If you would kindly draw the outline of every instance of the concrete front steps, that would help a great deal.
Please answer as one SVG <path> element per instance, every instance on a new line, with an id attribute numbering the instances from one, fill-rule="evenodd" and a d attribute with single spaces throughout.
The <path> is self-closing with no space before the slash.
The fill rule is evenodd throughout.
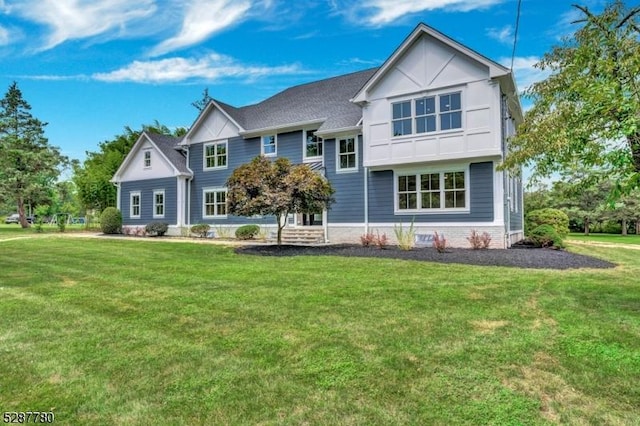
<path id="1" fill-rule="evenodd" d="M 301 227 L 293 228 L 285 227 L 282 231 L 282 244 L 320 244 L 324 243 L 324 229 L 320 227 Z"/>

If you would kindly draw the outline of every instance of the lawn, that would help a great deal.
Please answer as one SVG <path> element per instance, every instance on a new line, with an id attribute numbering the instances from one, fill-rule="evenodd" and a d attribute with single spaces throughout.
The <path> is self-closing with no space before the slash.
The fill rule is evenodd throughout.
<path id="1" fill-rule="evenodd" d="M 635 250 L 577 246 L 571 249 L 621 263 L 617 269 L 558 271 L 466 266 L 386 259 L 320 257 L 265 257 L 236 255 L 231 248 L 212 245 L 48 236 L 41 238 L 0 241 L 0 405 L 3 411 L 54 411 L 57 421 L 69 424 L 550 424 L 634 424 L 640 415 L 640 258 Z"/>
<path id="2" fill-rule="evenodd" d="M 624 236 L 619 234 L 606 234 L 592 233 L 586 237 L 584 234 L 576 233 L 571 233 L 567 239 L 573 240 L 589 242 L 593 242 L 621 244 L 629 244 L 640 245 L 640 235 L 628 235 Z"/>

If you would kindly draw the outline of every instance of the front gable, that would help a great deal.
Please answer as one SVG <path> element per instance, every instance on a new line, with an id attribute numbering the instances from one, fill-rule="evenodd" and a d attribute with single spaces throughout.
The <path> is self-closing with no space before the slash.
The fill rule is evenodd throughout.
<path id="1" fill-rule="evenodd" d="M 132 148 L 113 178 L 112 182 L 137 181 L 178 176 L 179 172 L 170 162 L 157 146 L 153 143 L 151 139 L 143 132 Z"/>
<path id="2" fill-rule="evenodd" d="M 401 96 L 406 94 L 464 84 L 475 81 L 489 79 L 489 67 L 479 62 L 446 44 L 427 34 L 423 34 L 410 45 L 402 56 L 398 57 L 395 63 L 389 65 L 385 73 L 380 75 L 368 90 L 367 97 L 369 101 L 383 97 Z"/>
<path id="3" fill-rule="evenodd" d="M 190 129 L 184 139 L 185 144 L 199 143 L 209 141 L 233 138 L 239 136 L 239 132 L 244 129 L 216 102 L 212 101 L 204 110 Z"/>

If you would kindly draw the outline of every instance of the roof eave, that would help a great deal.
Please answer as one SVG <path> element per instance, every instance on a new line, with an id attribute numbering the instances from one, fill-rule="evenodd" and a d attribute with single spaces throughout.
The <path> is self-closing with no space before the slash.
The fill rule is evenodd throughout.
<path id="1" fill-rule="evenodd" d="M 332 136 L 347 133 L 353 132 L 357 132 L 361 133 L 362 129 L 362 125 L 358 125 L 354 126 L 349 126 L 340 128 L 330 129 L 325 130 L 316 132 L 315 135 L 326 139 L 328 136 Z"/>
<path id="2" fill-rule="evenodd" d="M 316 119 L 278 125 L 260 128 L 259 129 L 243 130 L 239 132 L 240 136 L 246 139 L 247 138 L 255 137 L 267 134 L 278 133 L 284 133 L 290 131 L 299 130 L 306 127 L 317 125 L 321 125 L 327 118 L 320 118 Z"/>

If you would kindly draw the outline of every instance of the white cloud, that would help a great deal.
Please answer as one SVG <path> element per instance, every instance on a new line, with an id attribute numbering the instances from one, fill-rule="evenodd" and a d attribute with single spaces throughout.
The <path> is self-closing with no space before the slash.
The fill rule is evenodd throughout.
<path id="1" fill-rule="evenodd" d="M 10 10 L 22 17 L 47 26 L 51 28 L 51 32 L 41 50 L 46 50 L 54 47 L 68 40 L 86 38 L 117 30 L 123 31 L 128 23 L 153 15 L 157 9 L 154 0 L 104 0 L 100 1 L 88 0 L 24 0 L 13 3 Z"/>
<path id="2" fill-rule="evenodd" d="M 246 0 L 192 0 L 187 6 L 185 11 L 181 30 L 177 35 L 164 41 L 155 47 L 151 52 L 151 56 L 158 56 L 178 49 L 196 44 L 210 37 L 211 35 L 239 22 L 245 17 L 252 6 L 251 2 Z"/>
<path id="3" fill-rule="evenodd" d="M 362 22 L 367 25 L 377 27 L 393 23 L 404 16 L 426 11 L 441 10 L 452 12 L 466 12 L 479 9 L 487 8 L 503 2 L 505 0 L 406 0 L 402 1 L 394 0 L 365 0 L 355 4 L 349 1 L 343 0 L 331 0 L 330 3 L 335 13 L 346 15 L 352 21 Z"/>
<path id="4" fill-rule="evenodd" d="M 539 62 L 541 58 L 534 56 L 526 56 L 524 57 L 515 57 L 513 63 L 513 70 L 519 92 L 522 93 L 533 84 L 543 80 L 550 75 L 550 71 L 537 68 L 534 66 Z M 499 62 L 506 67 L 511 67 L 511 58 L 505 57 L 499 59 Z"/>
<path id="5" fill-rule="evenodd" d="M 502 43 L 508 44 L 512 44 L 514 36 L 513 29 L 512 25 L 507 25 L 501 28 L 487 28 L 487 35 L 492 38 Z"/>
<path id="6" fill-rule="evenodd" d="M 214 82 L 229 78 L 245 79 L 251 81 L 261 77 L 279 75 L 295 75 L 305 72 L 300 66 L 296 64 L 272 67 L 266 66 L 249 66 L 238 63 L 230 57 L 213 53 L 201 58 L 185 58 L 177 57 L 151 61 L 135 61 L 126 67 L 107 73 L 96 73 L 91 77 L 96 80 L 107 82 L 165 83 L 171 83 L 198 80 L 203 80 Z"/>
<path id="7" fill-rule="evenodd" d="M 0 27 L 0 46 L 7 45 L 9 44 L 10 40 L 10 36 L 9 31 L 5 28 L 1 26 Z"/>

